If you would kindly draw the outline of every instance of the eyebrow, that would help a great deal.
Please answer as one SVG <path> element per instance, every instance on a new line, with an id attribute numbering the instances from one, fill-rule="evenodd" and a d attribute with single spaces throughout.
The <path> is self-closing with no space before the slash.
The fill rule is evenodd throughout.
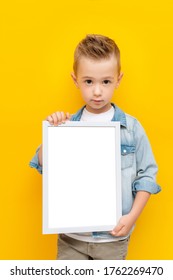
<path id="1" fill-rule="evenodd" d="M 94 79 L 94 78 L 89 76 L 86 76 L 82 77 L 82 79 Z M 114 79 L 114 77 L 108 76 L 104 77 L 100 79 Z"/>

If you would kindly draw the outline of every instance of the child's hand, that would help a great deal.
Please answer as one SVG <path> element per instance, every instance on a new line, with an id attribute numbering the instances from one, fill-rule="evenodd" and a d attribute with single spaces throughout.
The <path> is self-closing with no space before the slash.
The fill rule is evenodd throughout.
<path id="1" fill-rule="evenodd" d="M 151 194 L 149 192 L 145 191 L 138 191 L 135 198 L 134 203 L 131 210 L 128 214 L 121 217 L 117 225 L 110 233 L 114 236 L 126 236 L 132 228 L 134 224 L 140 215 L 146 204 Z"/>
<path id="2" fill-rule="evenodd" d="M 63 123 L 71 118 L 71 115 L 68 113 L 60 112 L 56 112 L 52 114 L 47 117 L 46 120 L 49 121 L 50 124 L 53 125 L 58 125 L 62 123 Z"/>
<path id="3" fill-rule="evenodd" d="M 122 216 L 119 221 L 115 228 L 110 232 L 113 236 L 119 237 L 120 236 L 124 236 L 128 235 L 128 234 L 133 226 L 135 222 L 133 217 L 129 214 Z"/>

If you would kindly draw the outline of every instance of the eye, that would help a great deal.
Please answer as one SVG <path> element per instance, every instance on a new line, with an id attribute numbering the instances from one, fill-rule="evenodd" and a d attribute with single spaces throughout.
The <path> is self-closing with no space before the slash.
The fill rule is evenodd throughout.
<path id="1" fill-rule="evenodd" d="M 92 80 L 88 79 L 89 80 L 85 80 L 85 83 L 88 85 L 92 84 Z"/>
<path id="2" fill-rule="evenodd" d="M 108 84 L 112 82 L 109 80 L 105 80 L 104 79 L 103 84 L 107 85 Z"/>

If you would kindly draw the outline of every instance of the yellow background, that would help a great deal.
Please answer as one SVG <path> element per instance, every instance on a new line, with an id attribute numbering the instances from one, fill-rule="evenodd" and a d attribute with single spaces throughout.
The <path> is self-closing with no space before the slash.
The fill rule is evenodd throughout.
<path id="1" fill-rule="evenodd" d="M 137 117 L 144 127 L 150 140 L 156 160 L 159 166 L 158 183 L 162 186 L 162 192 L 157 195 L 153 195 L 138 221 L 129 246 L 128 259 L 173 259 L 173 217 L 172 157 L 173 159 L 172 113 L 173 89 L 172 85 L 173 45 L 173 38 L 172 1 L 153 1 L 149 0 L 141 1 L 92 0 L 54 1 L 17 0 L 1 2 L 0 13 L 1 42 L 0 47 L 0 94 L 0 127 L 1 131 L 0 144 L 1 149 L 0 188 L 0 259 L 55 259 L 56 253 L 56 235 L 42 235 L 42 197 L 41 176 L 33 169 L 29 168 L 28 164 L 35 152 L 36 147 L 41 143 L 41 122 L 52 112 L 61 110 L 73 113 L 83 105 L 79 92 L 75 87 L 70 76 L 72 69 L 74 47 L 87 33 L 99 33 L 113 38 L 117 43 L 121 51 L 122 68 L 124 75 L 120 88 L 115 92 L 113 101 L 126 112 Z"/>

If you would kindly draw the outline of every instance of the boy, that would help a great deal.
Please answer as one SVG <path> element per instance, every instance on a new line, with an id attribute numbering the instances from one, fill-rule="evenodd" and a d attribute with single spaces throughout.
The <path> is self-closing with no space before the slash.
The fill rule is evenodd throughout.
<path id="1" fill-rule="evenodd" d="M 58 259 L 89 259 L 106 260 L 125 259 L 130 235 L 136 221 L 146 204 L 151 194 L 160 192 L 160 188 L 155 181 L 155 177 L 157 172 L 157 168 L 148 139 L 140 123 L 133 117 L 125 113 L 113 103 L 110 102 L 114 92 L 118 87 L 122 78 L 120 62 L 120 53 L 119 49 L 113 40 L 105 36 L 93 34 L 94 35 L 87 35 L 78 45 L 75 51 L 72 78 L 75 84 L 80 90 L 82 97 L 86 104 L 76 114 L 72 115 L 62 112 L 56 112 L 46 118 L 52 125 L 59 125 L 67 120 L 76 121 L 120 121 L 121 129 L 121 148 L 122 192 L 122 216 L 117 224 L 111 232 L 78 233 L 68 234 L 59 234 L 58 245 Z M 42 174 L 42 145 L 37 149 L 36 154 L 30 163 L 30 167 L 34 167 Z"/>

